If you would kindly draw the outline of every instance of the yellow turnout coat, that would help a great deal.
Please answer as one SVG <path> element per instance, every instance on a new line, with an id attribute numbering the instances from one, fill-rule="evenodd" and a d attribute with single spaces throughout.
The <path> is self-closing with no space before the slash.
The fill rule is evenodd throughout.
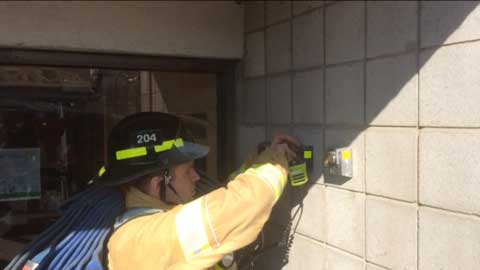
<path id="1" fill-rule="evenodd" d="M 195 270 L 206 269 L 216 264 L 223 256 L 241 248 L 254 241 L 269 217 L 273 206 L 280 196 L 286 183 L 286 174 L 282 167 L 267 162 L 262 165 L 251 168 L 240 174 L 224 188 L 220 188 L 189 203 L 175 206 L 171 209 L 160 201 L 141 192 L 135 188 L 131 188 L 127 191 L 126 198 L 127 209 L 139 207 L 159 208 L 165 210 L 165 212 L 139 217 L 129 221 L 113 233 L 108 242 L 108 269 L 113 270 Z"/>

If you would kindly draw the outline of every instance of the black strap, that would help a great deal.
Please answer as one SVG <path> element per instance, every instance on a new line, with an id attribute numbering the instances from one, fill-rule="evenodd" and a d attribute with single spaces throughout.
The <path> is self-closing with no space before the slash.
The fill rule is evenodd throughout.
<path id="1" fill-rule="evenodd" d="M 165 202 L 166 202 L 166 183 L 165 178 L 162 182 L 162 184 L 160 186 L 160 199 Z"/>

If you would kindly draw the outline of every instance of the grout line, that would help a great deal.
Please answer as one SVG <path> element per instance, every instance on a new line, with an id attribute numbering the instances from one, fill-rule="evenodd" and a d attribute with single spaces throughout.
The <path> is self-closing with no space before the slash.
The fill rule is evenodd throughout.
<path id="1" fill-rule="evenodd" d="M 328 64 L 327 65 L 326 61 L 323 67 L 326 68 L 335 67 L 339 66 L 350 65 L 358 63 L 362 63 L 364 60 L 364 58 L 360 59 L 356 59 L 352 60 L 344 61 Z"/>
<path id="2" fill-rule="evenodd" d="M 335 189 L 339 191 L 348 192 L 354 193 L 360 195 L 366 195 L 364 191 L 355 190 L 353 189 L 347 188 L 340 186 L 328 183 L 327 183 L 322 184 L 326 187 L 333 189 Z"/>
<path id="3" fill-rule="evenodd" d="M 295 104 L 294 99 L 294 77 L 295 75 L 293 71 L 289 71 L 290 83 L 290 113 L 289 132 L 291 133 L 293 132 L 294 116 L 295 118 L 294 109 Z M 290 23 L 290 69 L 293 70 L 294 62 L 294 43 L 293 10 L 293 1 L 291 1 L 290 4 L 290 13 L 291 11 L 290 18 L 291 18 Z"/>
<path id="4" fill-rule="evenodd" d="M 278 76 L 286 74 L 293 72 L 297 73 L 300 72 L 304 72 L 317 70 L 329 68 L 341 66 L 351 65 L 355 64 L 377 60 L 392 58 L 402 56 L 410 55 L 417 52 L 415 51 L 408 51 L 392 54 L 376 57 L 358 59 L 354 60 L 340 62 L 331 64 L 313 65 L 307 67 L 291 68 L 289 70 L 272 72 L 273 73 L 268 73 L 268 76 Z M 265 75 L 261 75 L 245 76 L 246 79 L 262 77 L 267 75 L 267 71 Z"/>
<path id="5" fill-rule="evenodd" d="M 326 93 L 326 59 L 327 55 L 326 44 L 326 8 L 322 6 L 322 30 L 323 34 L 322 38 L 323 48 L 323 65 L 321 73 L 323 77 L 322 80 L 322 122 L 321 135 L 322 133 L 321 151 L 323 151 L 322 156 L 326 151 L 326 125 L 325 127 L 327 117 L 326 114 L 327 110 Z M 328 232 L 327 219 L 323 218 L 322 223 L 324 229 L 324 233 L 325 239 L 327 238 Z M 320 180 L 324 188 L 323 192 L 326 192 L 325 177 L 325 173 L 320 171 Z M 327 268 L 327 261 L 324 257 L 323 264 L 324 268 Z M 327 207 L 324 207 L 325 214 L 327 217 Z M 324 198 L 324 203 L 326 206 L 326 198 Z M 325 242 L 323 247 L 327 246 L 326 240 Z"/>
<path id="6" fill-rule="evenodd" d="M 265 129 L 265 122 L 261 121 L 263 122 L 256 122 L 244 121 L 240 121 L 239 124 L 240 124 L 252 127 L 264 127 Z"/>
<path id="7" fill-rule="evenodd" d="M 454 42 L 446 44 L 435 45 L 431 45 L 420 48 L 420 51 L 435 49 L 439 49 L 443 47 L 448 47 L 458 45 L 466 44 L 471 43 L 475 43 L 480 42 L 480 39 L 470 39 L 472 40 L 460 41 Z"/>
<path id="8" fill-rule="evenodd" d="M 243 78 L 245 81 L 259 79 L 264 78 L 268 75 L 264 74 L 263 74 L 261 75 L 245 76 L 243 76 Z"/>
<path id="9" fill-rule="evenodd" d="M 338 3 L 333 2 L 324 4 L 324 5 L 307 10 L 295 15 L 293 13 L 293 2 L 296 0 L 292 0 L 291 15 L 290 19 L 294 20 L 293 19 L 304 16 L 309 15 L 323 8 L 325 8 L 333 5 Z M 262 31 L 270 27 L 275 26 L 279 24 L 287 22 L 288 19 L 283 19 L 277 22 L 269 24 L 266 23 L 266 8 L 264 14 L 264 19 L 265 21 L 264 26 L 247 31 L 244 31 L 244 35 Z"/>
<path id="10" fill-rule="evenodd" d="M 247 35 L 254 34 L 260 32 L 265 31 L 266 27 L 262 26 L 264 27 L 255 28 L 249 31 L 245 31 L 244 33 L 245 37 Z"/>
<path id="11" fill-rule="evenodd" d="M 448 209 L 437 206 L 435 206 L 424 204 L 419 203 L 419 208 L 425 207 L 423 208 L 429 208 L 435 210 L 452 214 L 455 214 L 460 215 L 466 217 L 477 219 L 480 219 L 480 214 L 474 213 L 469 213 L 457 210 Z"/>
<path id="12" fill-rule="evenodd" d="M 322 6 L 325 7 L 329 7 L 337 4 L 342 1 L 331 1 L 328 3 L 326 3 Z"/>
<path id="13" fill-rule="evenodd" d="M 330 64 L 326 64 L 326 62 L 322 65 L 313 65 L 308 67 L 292 68 L 291 70 L 271 73 L 270 75 L 282 74 L 287 73 L 292 71 L 295 72 L 300 72 L 326 68 L 339 66 L 352 64 L 364 62 L 365 58 L 367 62 L 384 59 L 391 58 L 408 55 L 414 53 L 422 52 L 422 51 L 434 48 L 439 49 L 445 47 L 463 44 L 467 43 L 471 43 L 480 42 L 480 38 L 475 40 L 458 42 L 449 44 L 445 44 L 440 46 L 435 46 L 424 48 L 417 48 L 410 50 L 400 52 L 384 54 L 372 57 L 364 57 L 364 59 L 359 59 L 340 62 Z M 264 75 L 255 75 L 253 76 L 249 76 L 244 78 L 249 78 L 260 77 Z M 255 32 L 260 32 L 259 30 Z"/>
<path id="14" fill-rule="evenodd" d="M 419 203 L 420 199 L 420 131 L 421 131 L 418 127 L 416 134 L 416 178 L 415 176 L 416 182 L 416 261 L 417 269 L 419 269 L 419 239 L 420 221 L 420 207 Z"/>
<path id="15" fill-rule="evenodd" d="M 313 123 L 309 123 L 295 122 L 292 124 L 296 127 L 317 128 L 322 128 L 343 129 L 357 129 L 363 130 L 369 128 L 369 126 L 354 125 L 342 124 L 331 124 Z M 290 125 L 291 124 L 281 123 L 275 123 L 272 125 L 280 127 L 289 127 Z M 405 128 L 403 127 L 390 127 L 393 128 Z M 251 123 L 255 124 L 254 122 Z M 249 122 L 244 122 L 247 123 Z M 409 127 L 412 128 L 414 127 Z"/>
<path id="16" fill-rule="evenodd" d="M 305 72 L 318 70 L 326 68 L 324 63 L 321 64 L 312 65 L 305 67 L 301 67 L 295 68 L 294 67 L 292 71 L 297 73 L 301 72 Z"/>
<path id="17" fill-rule="evenodd" d="M 364 93 L 363 100 L 364 104 L 363 111 L 363 124 L 365 125 L 367 122 L 367 112 L 366 114 L 367 108 L 367 45 L 368 47 L 367 38 L 368 25 L 367 22 L 367 4 L 365 1 L 365 14 L 364 18 L 365 28 L 364 49 L 364 58 L 365 58 L 363 62 L 363 95 Z"/>
<path id="18" fill-rule="evenodd" d="M 421 126 L 418 128 L 423 129 L 443 129 L 460 130 L 480 130 L 480 126 L 478 127 L 469 127 L 451 126 Z"/>
<path id="19" fill-rule="evenodd" d="M 291 17 L 288 18 L 284 19 L 283 19 L 279 21 L 266 25 L 265 29 L 271 28 L 277 26 L 281 24 L 288 23 L 291 19 Z M 265 2 L 267 2 L 266 0 Z M 265 17 L 266 19 L 266 16 Z"/>
<path id="20" fill-rule="evenodd" d="M 380 125 L 376 124 L 378 125 L 365 125 L 369 128 L 399 128 L 399 129 L 403 128 L 407 128 L 416 129 L 418 128 L 416 124 L 414 125 Z"/>
<path id="21" fill-rule="evenodd" d="M 327 242 L 325 242 L 325 246 L 332 249 L 343 252 L 349 255 L 354 256 L 354 257 L 364 261 L 364 258 L 360 255 L 354 253 L 350 251 L 344 249 L 340 247 L 334 245 Z"/>
<path id="22" fill-rule="evenodd" d="M 245 98 L 246 94 L 245 93 L 247 80 L 246 71 L 246 54 L 248 53 L 247 48 L 247 36 L 248 35 L 244 34 L 243 39 L 243 52 L 241 61 L 240 66 L 240 78 L 235 78 L 242 80 L 241 89 L 236 93 L 240 92 L 240 96 L 236 95 L 235 99 L 241 98 L 240 99 L 240 101 L 236 100 L 235 106 L 236 105 L 240 104 L 240 108 L 236 108 L 237 113 L 239 110 L 240 114 L 235 116 L 237 117 L 236 118 L 237 124 L 241 125 L 245 120 L 244 114 L 245 108 Z M 244 27 L 246 24 L 246 17 L 244 12 Z M 235 143 L 239 142 L 238 138 L 237 138 Z M 238 132 L 238 127 L 237 130 Z"/>
<path id="23" fill-rule="evenodd" d="M 420 33 L 421 25 L 420 27 L 421 16 L 420 11 L 421 13 L 421 4 L 418 0 L 417 3 L 417 46 L 416 50 L 417 72 L 417 128 L 421 127 L 420 126 L 420 67 L 420 46 L 421 38 Z"/>
<path id="24" fill-rule="evenodd" d="M 301 16 L 309 15 L 323 8 L 324 8 L 329 5 L 334 4 L 332 3 L 325 4 L 325 2 L 323 5 L 310 9 L 301 12 L 295 15 L 293 15 L 293 5 L 292 8 L 292 18 L 303 17 Z M 292 0 L 293 3 L 296 0 Z"/>
<path id="25" fill-rule="evenodd" d="M 416 251 L 415 255 L 416 265 L 417 269 L 420 269 L 420 256 L 419 252 L 420 242 L 420 238 L 419 234 L 420 230 L 420 204 L 419 206 L 420 198 L 420 130 L 421 132 L 420 125 L 420 58 L 421 36 L 421 2 L 417 0 L 417 46 L 416 50 L 417 72 L 417 132 L 416 136 L 417 142 L 416 146 L 417 148 L 416 162 L 417 166 L 416 171 L 416 188 L 417 186 L 416 195 Z"/>
<path id="26" fill-rule="evenodd" d="M 413 48 L 415 49 L 411 49 L 403 51 L 388 53 L 386 53 L 370 57 L 366 56 L 367 61 L 371 61 L 384 59 L 389 58 L 393 58 L 410 54 L 413 54 L 417 52 L 418 51 L 417 48 Z"/>
<path id="27" fill-rule="evenodd" d="M 323 78 L 322 79 L 322 115 L 323 113 L 322 122 L 322 145 L 323 155 L 327 151 L 326 146 L 326 129 L 327 115 L 326 117 L 327 111 L 326 90 L 326 68 L 322 68 L 322 74 Z M 327 66 L 326 65 L 327 52 L 326 45 L 326 11 L 327 11 L 326 7 L 322 7 L 322 29 L 323 35 L 322 39 L 323 47 L 323 67 Z M 320 173 L 323 177 L 323 184 L 325 184 L 325 177 L 324 173 Z M 324 226 L 326 229 L 326 224 Z"/>
<path id="28" fill-rule="evenodd" d="M 293 7 L 294 9 L 293 4 L 294 0 L 291 1 L 291 13 L 289 18 L 287 19 L 283 19 L 279 21 L 269 24 L 267 24 L 266 20 L 266 16 L 267 14 L 265 9 L 265 28 L 267 28 L 275 26 L 280 24 L 285 23 L 289 20 L 292 20 L 298 17 L 308 15 L 315 12 L 316 11 L 326 7 L 331 6 L 337 3 L 331 2 L 333 3 L 327 3 L 321 6 L 316 7 L 300 13 L 295 15 L 294 14 Z"/>
<path id="29" fill-rule="evenodd" d="M 384 266 L 378 264 L 374 262 L 366 260 L 366 263 L 373 265 L 382 269 L 389 270 L 390 270 L 390 269 Z"/>
<path id="30" fill-rule="evenodd" d="M 267 77 L 271 79 L 274 78 L 284 77 L 289 75 L 293 72 L 287 71 L 283 71 L 281 72 L 277 72 L 270 74 L 269 74 L 264 77 Z"/>
<path id="31" fill-rule="evenodd" d="M 314 238 L 311 236 L 307 234 L 302 233 L 297 231 L 295 234 L 308 239 L 321 245 L 325 247 L 323 248 L 329 248 L 346 253 L 347 254 L 355 257 L 360 259 L 364 259 L 361 256 L 350 251 L 346 250 L 342 248 L 328 243 L 328 242 Z"/>
<path id="32" fill-rule="evenodd" d="M 264 14 L 264 33 L 263 31 L 264 37 L 264 68 L 265 72 L 264 79 L 264 88 L 265 94 L 264 92 L 265 102 L 265 115 L 264 120 L 265 136 L 264 138 L 266 142 L 269 138 L 270 127 L 269 120 L 269 109 L 270 105 L 269 98 L 269 92 L 268 85 L 269 81 L 268 70 L 267 71 L 268 67 L 267 61 L 268 61 L 267 53 L 268 55 L 267 36 L 267 28 L 265 27 L 267 23 L 267 18 L 266 20 L 267 14 L 266 1 L 263 2 Z"/>
<path id="33" fill-rule="evenodd" d="M 392 201 L 397 203 L 401 203 L 406 204 L 413 206 L 413 205 L 417 206 L 417 202 L 413 201 L 409 201 L 404 199 L 395 198 L 384 195 L 370 193 L 366 193 L 364 194 L 368 197 L 371 197 L 376 199 Z"/>
<path id="34" fill-rule="evenodd" d="M 379 59 L 383 59 L 393 57 L 401 56 L 407 54 L 415 53 L 417 51 L 423 52 L 424 51 L 434 49 L 439 49 L 443 47 L 447 47 L 471 43 L 475 43 L 480 42 L 480 39 L 473 39 L 471 40 L 454 42 L 446 44 L 437 45 L 433 45 L 405 51 L 393 53 L 386 53 L 371 57 L 367 57 L 367 61 L 371 61 Z M 349 61 L 341 62 L 326 65 L 327 67 L 334 66 L 349 64 L 362 61 L 363 60 L 353 60 Z M 266 29 L 270 27 L 265 27 L 254 30 L 245 33 L 245 35 L 257 33 L 262 31 L 266 31 Z M 286 24 L 287 19 L 281 22 Z M 317 67 L 320 68 L 322 67 Z M 302 69 L 297 69 L 300 70 Z"/>
<path id="35" fill-rule="evenodd" d="M 340 253 L 344 253 L 346 256 L 350 256 L 363 262 L 365 262 L 365 261 L 360 255 L 349 252 L 346 251 L 338 247 L 333 245 L 326 242 L 325 241 L 325 245 L 327 249 L 331 249 L 332 250 Z"/>
<path id="36" fill-rule="evenodd" d="M 325 126 L 329 128 L 348 129 L 353 129 L 351 128 L 360 129 L 376 128 L 395 129 L 420 129 L 418 130 L 427 129 L 438 129 L 461 130 L 471 130 L 475 131 L 480 130 L 480 127 L 445 127 L 441 126 L 437 127 L 431 126 L 421 126 L 417 128 L 416 126 L 406 126 L 396 125 L 398 126 L 390 125 L 366 125 L 344 124 L 325 124 L 322 126 Z M 297 123 L 298 125 L 309 126 L 320 126 L 323 124 L 319 123 Z"/>
<path id="37" fill-rule="evenodd" d="M 367 60 L 367 52 L 368 40 L 367 36 L 368 26 L 368 22 L 367 15 L 368 17 L 367 7 L 367 3 L 368 2 L 364 1 L 364 50 L 363 73 L 363 103 L 363 124 L 365 125 L 367 122 Z M 367 164 L 366 151 L 367 147 L 366 143 L 367 137 L 367 133 L 366 131 L 363 137 L 363 149 L 364 147 L 363 156 L 364 165 L 363 168 L 363 183 L 364 199 L 363 203 L 364 203 L 364 246 L 363 245 L 364 251 L 363 255 L 364 265 L 364 269 L 367 270 L 367 211 L 368 213 L 367 204 L 367 178 L 366 172 Z"/>
<path id="38" fill-rule="evenodd" d="M 314 238 L 311 236 L 298 231 L 294 233 L 303 237 L 318 243 L 321 244 L 325 244 L 326 242 L 322 240 Z"/>

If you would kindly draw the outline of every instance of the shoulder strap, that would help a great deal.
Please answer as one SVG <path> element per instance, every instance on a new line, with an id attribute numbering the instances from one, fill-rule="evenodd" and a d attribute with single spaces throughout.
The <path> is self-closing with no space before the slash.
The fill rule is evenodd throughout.
<path id="1" fill-rule="evenodd" d="M 114 226 L 114 230 L 116 230 L 121 226 L 129 221 L 142 216 L 150 215 L 158 213 L 162 213 L 165 212 L 161 209 L 153 208 L 132 208 L 121 215 L 117 217 Z"/>

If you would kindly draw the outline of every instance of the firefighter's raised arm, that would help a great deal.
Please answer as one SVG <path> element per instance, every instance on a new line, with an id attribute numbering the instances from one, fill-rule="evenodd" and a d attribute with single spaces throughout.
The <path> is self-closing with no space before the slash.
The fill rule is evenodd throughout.
<path id="1" fill-rule="evenodd" d="M 168 269 L 206 269 L 221 260 L 223 256 L 247 245 L 256 239 L 270 215 L 273 206 L 279 200 L 287 181 L 287 172 L 288 160 L 292 154 L 289 144 L 296 144 L 294 139 L 285 135 L 280 135 L 272 140 L 271 146 L 254 158 L 251 166 L 237 176 L 224 188 L 220 188 L 189 203 L 177 206 L 169 212 L 142 217 L 129 222 L 115 233 L 109 243 L 111 266 L 115 269 L 127 269 L 138 263 L 148 267 L 153 267 L 157 265 L 168 265 Z M 168 262 L 155 258 L 156 251 L 162 250 L 161 246 L 168 246 Z M 123 243 L 141 243 L 141 251 L 137 247 L 116 249 Z M 141 258 L 142 253 L 150 261 L 139 260 L 134 264 L 130 264 L 132 257 Z M 120 265 L 128 268 L 119 267 Z"/>

